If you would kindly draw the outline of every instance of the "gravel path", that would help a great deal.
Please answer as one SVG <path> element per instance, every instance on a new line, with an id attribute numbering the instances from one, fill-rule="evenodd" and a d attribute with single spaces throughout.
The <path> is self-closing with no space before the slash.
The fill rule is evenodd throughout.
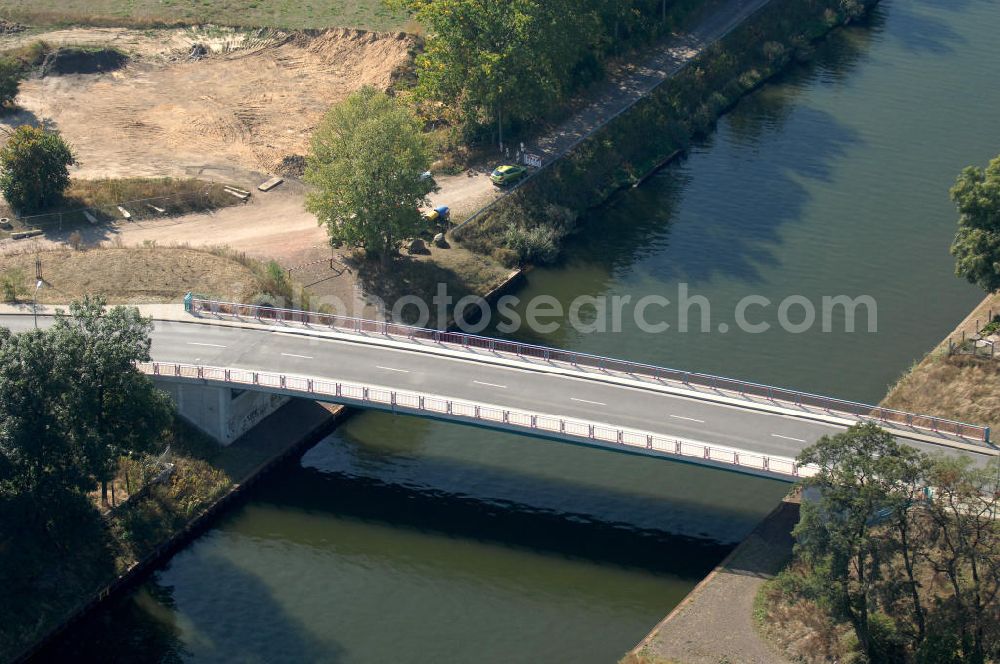
<path id="1" fill-rule="evenodd" d="M 682 662 L 686 664 L 718 664 L 722 663 L 759 664 L 787 664 L 788 660 L 777 653 L 760 637 L 753 623 L 753 600 L 764 581 L 778 572 L 791 556 L 792 546 L 791 530 L 798 521 L 799 507 L 798 503 L 782 502 L 682 603 L 641 642 L 631 654 L 640 662 Z"/>

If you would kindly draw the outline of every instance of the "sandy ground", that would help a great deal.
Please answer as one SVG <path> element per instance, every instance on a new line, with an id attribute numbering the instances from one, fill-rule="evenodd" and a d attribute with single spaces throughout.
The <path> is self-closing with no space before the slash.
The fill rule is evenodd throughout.
<path id="1" fill-rule="evenodd" d="M 310 36 L 299 33 L 226 31 L 204 35 L 192 30 L 141 32 L 122 30 L 72 29 L 37 36 L 53 43 L 108 43 L 136 56 L 124 69 L 101 75 L 51 76 L 24 82 L 17 102 L 23 110 L 5 118 L 3 125 L 44 124 L 58 128 L 74 147 L 80 162 L 71 174 L 84 178 L 126 176 L 185 175 L 205 166 L 232 166 L 264 172 L 277 172 L 284 157 L 306 154 L 310 133 L 330 106 L 364 85 L 388 88 L 394 71 L 406 61 L 411 45 L 409 37 L 337 29 Z M 195 42 L 210 46 L 210 55 L 197 61 L 186 57 Z M 27 38 L 20 35 L 0 39 L 0 49 L 23 43 Z"/>
<path id="2" fill-rule="evenodd" d="M 55 76 L 25 81 L 17 102 L 24 110 L 5 118 L 0 127 L 32 122 L 57 127 L 73 146 L 81 162 L 73 170 L 74 177 L 188 176 L 227 181 L 251 189 L 279 169 L 284 158 L 306 154 L 310 132 L 330 106 L 365 84 L 388 88 L 394 73 L 410 57 L 411 37 L 338 29 L 311 35 L 270 30 L 238 30 L 209 27 L 150 31 L 77 27 L 36 35 L 0 36 L 0 49 L 17 47 L 39 38 L 55 44 L 111 44 L 133 57 L 127 67 L 108 74 Z M 80 229 L 86 244 L 119 241 L 127 245 L 148 243 L 228 246 L 260 258 L 273 258 L 286 268 L 320 263 L 331 255 L 324 231 L 303 208 L 304 188 L 294 180 L 267 194 L 255 193 L 251 203 L 206 214 Z M 528 146 L 547 162 L 673 73 L 711 41 L 768 0 L 722 0 L 691 34 L 668 39 L 634 67 L 618 68 L 567 121 Z M 503 194 L 489 182 L 487 163 L 482 170 L 436 178 L 441 189 L 430 198 L 431 206 L 448 205 L 457 223 Z M 441 269 L 465 275 L 470 268 L 480 281 L 491 282 L 497 267 L 481 265 L 458 249 L 441 251 Z M 356 292 L 358 279 L 347 270 L 329 267 L 307 278 L 346 299 Z M 0 242 L 0 253 L 65 244 L 69 229 L 34 241 Z M 209 55 L 196 61 L 189 57 L 193 44 L 204 45 Z"/>

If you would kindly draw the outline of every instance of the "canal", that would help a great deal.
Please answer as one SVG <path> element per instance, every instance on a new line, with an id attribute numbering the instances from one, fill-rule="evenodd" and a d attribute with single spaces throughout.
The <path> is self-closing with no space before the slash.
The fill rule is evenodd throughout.
<path id="1" fill-rule="evenodd" d="M 624 654 L 782 497 L 787 485 L 695 467 L 384 414 L 362 414 L 253 490 L 249 501 L 175 557 L 138 591 L 95 618 L 61 646 L 65 655 L 121 661 L 610 662 Z M 953 277 L 948 249 L 956 218 L 946 192 L 963 165 L 984 164 L 999 151 L 997 128 L 1000 11 L 989 0 L 890 0 L 878 8 L 870 24 L 839 32 L 819 49 L 813 60 L 743 101 L 690 155 L 590 215 L 562 265 L 532 272 L 521 298 L 550 293 L 566 304 L 580 294 L 677 297 L 679 284 L 710 300 L 713 331 L 647 334 L 626 319 L 621 333 L 586 334 L 565 328 L 550 335 L 521 335 L 528 340 L 686 369 L 716 373 L 874 402 L 907 367 L 952 328 L 980 298 L 975 289 Z M 877 333 L 869 333 L 863 317 L 854 333 L 815 329 L 796 335 L 773 327 L 768 333 L 718 332 L 717 321 L 731 324 L 736 303 L 745 295 L 820 301 L 822 296 L 871 296 L 877 304 Z M 754 317 L 769 321 L 774 313 L 758 308 Z"/>

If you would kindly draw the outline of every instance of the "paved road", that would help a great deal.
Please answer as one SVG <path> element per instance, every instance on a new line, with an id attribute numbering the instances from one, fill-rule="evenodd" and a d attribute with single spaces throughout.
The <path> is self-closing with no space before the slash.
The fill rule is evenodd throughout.
<path id="1" fill-rule="evenodd" d="M 429 393 L 451 398 L 559 416 L 607 423 L 612 426 L 642 430 L 775 456 L 791 457 L 821 437 L 844 429 L 839 425 L 805 419 L 603 381 L 592 377 L 574 377 L 478 361 L 471 357 L 451 357 L 414 349 L 369 344 L 362 341 L 309 336 L 287 329 L 257 329 L 164 321 L 155 323 L 152 352 L 154 360 L 303 375 Z M 0 325 L 19 331 L 32 327 L 32 317 L 2 315 Z M 948 449 L 921 441 L 910 441 L 924 451 Z M 40 317 L 43 326 L 51 319 Z M 983 461 L 987 455 L 974 454 Z"/>

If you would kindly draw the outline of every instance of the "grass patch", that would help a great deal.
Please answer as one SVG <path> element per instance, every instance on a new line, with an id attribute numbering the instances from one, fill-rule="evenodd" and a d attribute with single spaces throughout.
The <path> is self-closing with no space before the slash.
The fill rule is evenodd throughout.
<path id="1" fill-rule="evenodd" d="M 134 218 L 145 218 L 163 216 L 172 216 L 211 210 L 242 203 L 240 199 L 227 192 L 225 184 L 189 178 L 165 178 L 116 178 L 91 180 L 73 179 L 66 193 L 61 208 L 70 211 L 86 208 L 96 208 L 99 213 L 114 218 L 122 217 L 117 205 L 125 206 Z"/>
<path id="2" fill-rule="evenodd" d="M 51 44 L 43 40 L 37 40 L 24 45 L 10 49 L 0 51 L 0 56 L 10 58 L 18 62 L 22 71 L 26 74 L 41 66 L 46 56 L 56 48 Z"/>
<path id="3" fill-rule="evenodd" d="M 40 258 L 45 285 L 38 293 L 38 301 L 44 303 L 65 304 L 86 294 L 101 294 L 111 303 L 130 303 L 134 304 L 180 302 L 186 292 L 191 291 L 228 300 L 247 301 L 264 292 L 281 297 L 290 294 L 292 286 L 286 279 L 275 278 L 274 270 L 259 262 L 224 249 L 207 250 L 182 247 L 160 247 L 152 245 L 141 247 L 109 247 L 80 251 L 67 249 L 0 256 L 0 276 L 18 282 L 17 295 L 23 300 L 30 299 L 35 287 L 35 260 Z M 284 274 L 280 269 L 276 272 L 283 278 Z"/>
<path id="4" fill-rule="evenodd" d="M 245 203 L 241 199 L 226 191 L 227 184 L 196 179 L 163 177 L 159 178 L 134 178 L 72 179 L 61 201 L 42 212 L 18 218 L 6 203 L 0 203 L 0 216 L 11 218 L 15 231 L 35 229 L 69 231 L 75 228 L 90 228 L 93 220 L 100 222 L 111 222 L 123 220 L 125 216 L 120 207 L 125 209 L 132 220 L 155 219 L 209 211 Z M 0 238 L 6 234 L 0 230 Z"/>
<path id="5" fill-rule="evenodd" d="M 59 26 L 76 24 L 114 27 L 153 28 L 211 23 L 222 25 L 303 29 L 335 27 L 354 27 L 372 30 L 397 31 L 405 28 L 408 18 L 405 13 L 389 9 L 382 0 L 345 0 L 341 2 L 308 3 L 294 0 L 216 0 L 207 3 L 196 0 L 133 0 L 129 3 L 118 0 L 0 0 L 0 16 L 26 24 Z"/>
<path id="6" fill-rule="evenodd" d="M 756 628 L 763 638 L 772 644 L 789 659 L 801 662 L 846 663 L 859 662 L 856 637 L 849 626 L 836 623 L 829 618 L 826 611 L 805 596 L 803 585 L 806 577 L 799 563 L 791 563 L 775 577 L 766 581 L 760 588 L 754 599 L 754 620 Z"/>
<path id="7" fill-rule="evenodd" d="M 1000 311 L 1000 293 L 986 298 L 949 336 L 903 376 L 889 391 L 881 405 L 891 408 L 928 414 L 964 422 L 989 426 L 995 431 L 1000 427 L 1000 392 L 995 388 L 1000 382 L 1000 353 L 995 360 L 965 356 L 947 356 L 948 339 L 961 340 L 963 332 L 970 338 L 989 321 L 990 313 Z"/>

